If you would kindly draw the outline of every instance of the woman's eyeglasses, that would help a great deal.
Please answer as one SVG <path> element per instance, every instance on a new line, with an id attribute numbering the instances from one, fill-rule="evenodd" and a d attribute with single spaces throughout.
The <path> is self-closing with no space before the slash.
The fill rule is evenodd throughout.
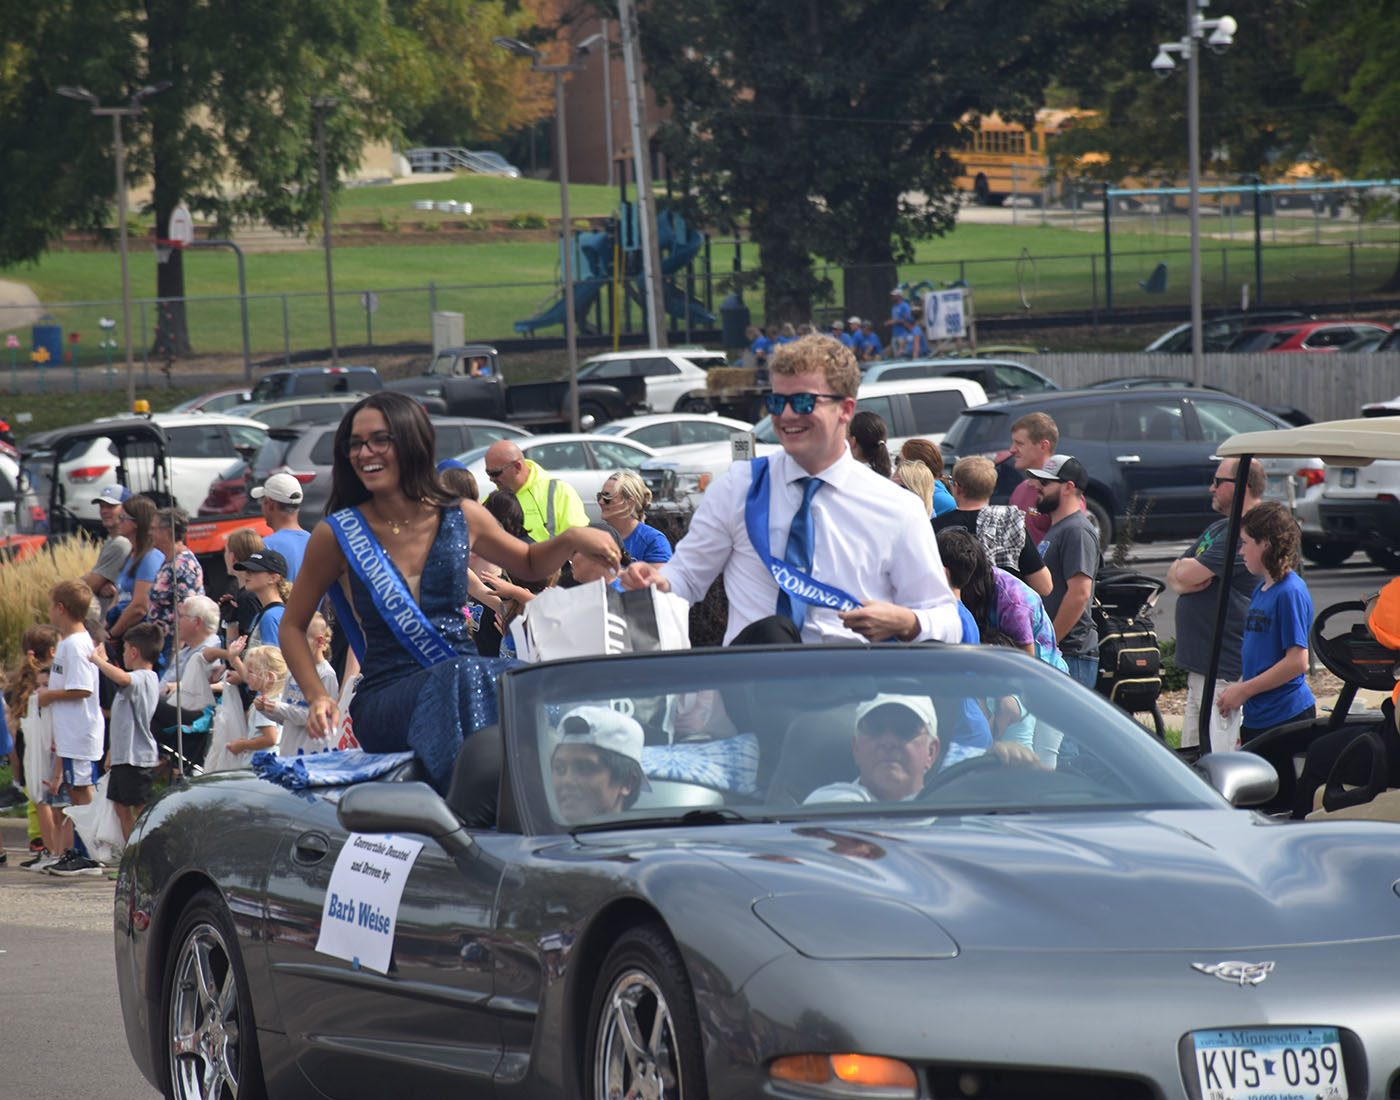
<path id="1" fill-rule="evenodd" d="M 353 457 L 362 451 L 366 451 L 371 454 L 384 454 L 393 444 L 394 438 L 389 432 L 374 433 L 369 437 L 362 439 L 352 437 L 348 439 L 345 448 L 347 457 Z"/>
<path id="2" fill-rule="evenodd" d="M 798 393 L 788 394 L 770 393 L 764 396 L 765 407 L 771 415 L 776 416 L 782 413 L 786 405 L 790 404 L 794 413 L 800 415 L 812 414 L 819 399 L 838 401 L 845 400 L 841 395 L 812 393 Z"/>

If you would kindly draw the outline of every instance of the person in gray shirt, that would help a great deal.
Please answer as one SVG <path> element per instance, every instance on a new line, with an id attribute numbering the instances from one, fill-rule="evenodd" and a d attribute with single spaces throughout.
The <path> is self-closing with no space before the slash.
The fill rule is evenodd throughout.
<path id="1" fill-rule="evenodd" d="M 122 503 L 131 496 L 131 491 L 125 486 L 113 484 L 104 488 L 92 502 L 98 506 L 102 525 L 107 534 L 100 550 L 98 559 L 91 572 L 81 578 L 95 594 L 104 618 L 116 596 L 115 582 L 124 563 L 131 553 L 131 546 L 128 539 L 117 533 Z"/>
<path id="2" fill-rule="evenodd" d="M 1176 664 L 1187 672 L 1187 692 L 1181 742 L 1183 748 L 1199 746 L 1199 718 L 1205 675 L 1209 669 L 1210 649 L 1215 628 L 1221 578 L 1224 568 L 1228 518 L 1214 521 L 1183 556 L 1172 563 L 1166 578 L 1168 586 L 1179 596 L 1176 606 Z M 1242 553 L 1237 549 L 1217 674 L 1217 692 L 1240 678 L 1241 650 L 1245 615 L 1258 579 L 1245 568 Z M 1236 709 L 1226 718 L 1212 705 L 1209 709 L 1211 751 L 1227 751 L 1239 748 L 1242 710 Z M 1227 516 L 1235 495 L 1238 460 L 1227 457 L 1220 462 L 1211 483 L 1212 508 Z M 1252 461 L 1247 472 L 1243 510 L 1246 514 L 1261 501 L 1267 477 L 1262 464 Z"/>
<path id="3" fill-rule="evenodd" d="M 1081 501 L 1089 477 L 1083 463 L 1069 455 L 1056 454 L 1028 475 L 1037 482 L 1037 510 L 1051 517 L 1052 524 L 1038 548 L 1052 576 L 1052 591 L 1043 604 L 1052 618 L 1058 645 L 1074 678 L 1092 690 L 1098 675 L 1098 635 L 1091 616 L 1094 582 L 1101 560 L 1098 536 L 1081 509 Z"/>

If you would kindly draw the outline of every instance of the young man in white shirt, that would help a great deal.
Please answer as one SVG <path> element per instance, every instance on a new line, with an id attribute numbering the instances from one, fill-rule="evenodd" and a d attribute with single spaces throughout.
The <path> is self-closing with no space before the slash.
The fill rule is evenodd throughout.
<path id="1" fill-rule="evenodd" d="M 724 642 L 777 637 L 765 629 L 780 611 L 780 594 L 790 595 L 786 623 L 806 642 L 881 641 L 885 639 L 958 641 L 962 630 L 928 519 L 917 497 L 852 459 L 846 442 L 847 428 L 854 413 L 860 373 L 853 351 L 828 336 L 808 336 L 776 348 L 770 359 L 772 421 L 784 451 L 753 463 L 736 463 L 708 489 L 670 563 L 634 563 L 623 576 L 624 587 L 637 588 L 653 585 L 694 602 L 701 599 L 722 571 L 730 610 Z M 813 536 L 806 567 L 790 565 L 789 535 L 806 498 L 809 502 Z M 765 516 L 755 478 L 760 472 L 767 482 Z M 755 547 L 751 531 L 768 547 Z"/>

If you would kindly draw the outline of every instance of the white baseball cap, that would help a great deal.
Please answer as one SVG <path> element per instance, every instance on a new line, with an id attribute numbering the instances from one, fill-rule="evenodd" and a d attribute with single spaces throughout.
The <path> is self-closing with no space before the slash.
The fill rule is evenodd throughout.
<path id="1" fill-rule="evenodd" d="M 929 697 L 916 695 L 887 693 L 880 693 L 872 699 L 862 702 L 857 709 L 856 720 L 858 725 L 872 711 L 887 706 L 900 706 L 914 713 L 927 729 L 930 734 L 936 737 L 938 725 L 936 712 Z"/>
<path id="2" fill-rule="evenodd" d="M 564 714 L 559 722 L 557 744 L 589 745 L 617 753 L 637 763 L 640 771 L 644 733 L 640 724 L 633 718 L 606 706 L 582 705 L 573 708 Z M 651 789 L 644 775 L 640 784 L 645 791 Z"/>
<path id="3" fill-rule="evenodd" d="M 303 490 L 300 482 L 292 475 L 285 473 L 277 473 L 268 477 L 263 485 L 253 488 L 250 495 L 255 499 L 259 499 L 265 495 L 276 502 L 286 504 L 300 504 L 303 499 Z"/>

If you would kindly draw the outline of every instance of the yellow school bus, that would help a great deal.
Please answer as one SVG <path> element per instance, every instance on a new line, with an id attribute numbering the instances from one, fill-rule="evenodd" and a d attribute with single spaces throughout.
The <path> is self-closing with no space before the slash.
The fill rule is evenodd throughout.
<path id="1" fill-rule="evenodd" d="M 1094 118 L 1094 111 L 1045 108 L 1036 112 L 1034 125 L 1029 129 L 1018 123 L 1004 120 L 994 113 L 965 121 L 975 128 L 970 142 L 955 155 L 961 169 L 955 185 L 961 190 L 971 192 L 982 205 L 1001 205 L 1009 197 L 1027 197 L 1039 206 L 1055 182 L 1050 173 L 1049 153 L 1056 137 L 1074 126 L 1078 120 Z"/>

